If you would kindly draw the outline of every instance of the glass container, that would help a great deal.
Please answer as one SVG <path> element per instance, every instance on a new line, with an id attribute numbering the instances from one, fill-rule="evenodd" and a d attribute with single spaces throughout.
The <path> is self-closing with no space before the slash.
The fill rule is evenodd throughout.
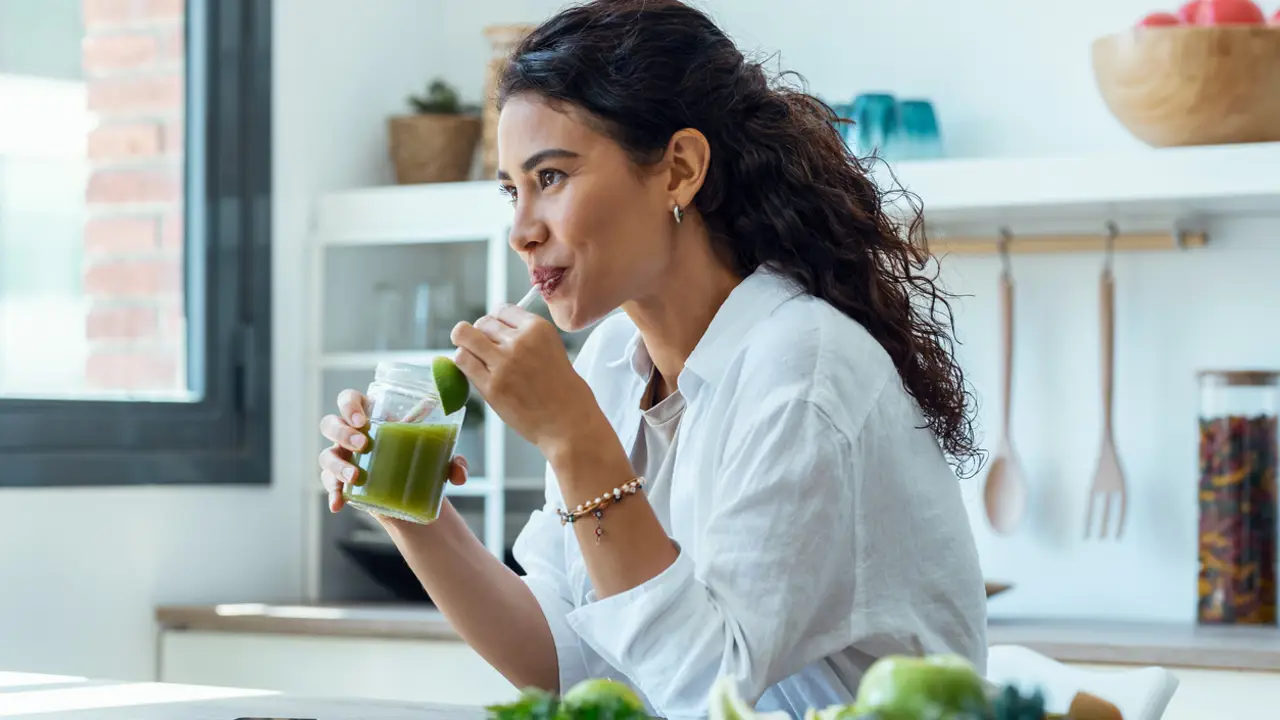
<path id="1" fill-rule="evenodd" d="M 1199 447 L 1198 622 L 1202 624 L 1234 624 L 1271 625 L 1276 623 L 1277 521 L 1276 477 L 1280 464 L 1280 429 L 1276 420 L 1280 413 L 1280 371 L 1233 371 L 1213 370 L 1200 373 Z"/>
<path id="2" fill-rule="evenodd" d="M 465 406 L 450 415 L 444 415 L 431 368 L 398 362 L 382 362 L 377 367 L 374 380 L 368 388 L 369 448 L 354 457 L 360 471 L 354 483 L 344 483 L 343 494 L 349 504 L 364 511 L 427 525 L 437 519 L 448 483 L 451 462 L 466 413 Z"/>

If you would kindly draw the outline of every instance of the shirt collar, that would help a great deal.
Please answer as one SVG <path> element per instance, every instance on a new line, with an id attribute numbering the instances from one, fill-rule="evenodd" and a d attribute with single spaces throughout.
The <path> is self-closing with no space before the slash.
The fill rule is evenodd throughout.
<path id="1" fill-rule="evenodd" d="M 802 292 L 798 285 L 776 271 L 762 266 L 747 277 L 733 290 L 719 309 L 686 362 L 685 369 L 678 381 L 678 386 L 684 391 L 690 375 L 702 382 L 714 385 L 721 377 L 732 359 L 747 341 L 752 327 L 775 310 L 788 299 Z M 653 369 L 653 363 L 638 331 L 633 334 L 622 355 L 609 364 L 616 365 L 629 363 L 635 374 L 642 380 L 647 381 Z"/>

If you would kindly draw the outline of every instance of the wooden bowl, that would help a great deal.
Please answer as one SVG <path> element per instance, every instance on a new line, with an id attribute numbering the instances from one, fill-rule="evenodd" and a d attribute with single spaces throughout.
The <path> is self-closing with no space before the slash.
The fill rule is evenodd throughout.
<path id="1" fill-rule="evenodd" d="M 1092 44 L 1092 62 L 1095 79 L 1108 110 L 1137 138 L 1155 147 L 1280 141 L 1280 26 L 1220 26 L 1212 27 L 1156 27 L 1138 28 L 1100 38 Z"/>

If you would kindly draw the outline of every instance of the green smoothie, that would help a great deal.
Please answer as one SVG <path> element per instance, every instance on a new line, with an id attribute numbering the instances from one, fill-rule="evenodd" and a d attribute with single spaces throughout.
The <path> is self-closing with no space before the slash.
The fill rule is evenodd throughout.
<path id="1" fill-rule="evenodd" d="M 344 484 L 344 498 L 353 505 L 387 516 L 419 523 L 430 523 L 437 518 L 448 480 L 450 466 L 459 430 L 459 423 L 408 423 L 387 422 L 372 424 L 369 433 L 372 450 L 355 456 L 360 473 L 355 484 Z"/>

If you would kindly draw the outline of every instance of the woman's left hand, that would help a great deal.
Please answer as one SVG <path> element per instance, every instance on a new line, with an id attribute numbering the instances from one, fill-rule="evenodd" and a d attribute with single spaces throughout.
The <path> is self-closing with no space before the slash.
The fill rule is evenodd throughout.
<path id="1" fill-rule="evenodd" d="M 602 415 L 592 392 L 568 359 L 565 347 L 555 327 L 545 319 L 520 307 L 508 305 L 493 314 L 482 317 L 473 324 L 461 321 L 452 329 L 451 340 L 459 349 L 455 361 L 482 397 L 508 425 L 545 453 L 556 444 L 570 442 L 571 433 L 582 426 L 584 415 Z"/>

